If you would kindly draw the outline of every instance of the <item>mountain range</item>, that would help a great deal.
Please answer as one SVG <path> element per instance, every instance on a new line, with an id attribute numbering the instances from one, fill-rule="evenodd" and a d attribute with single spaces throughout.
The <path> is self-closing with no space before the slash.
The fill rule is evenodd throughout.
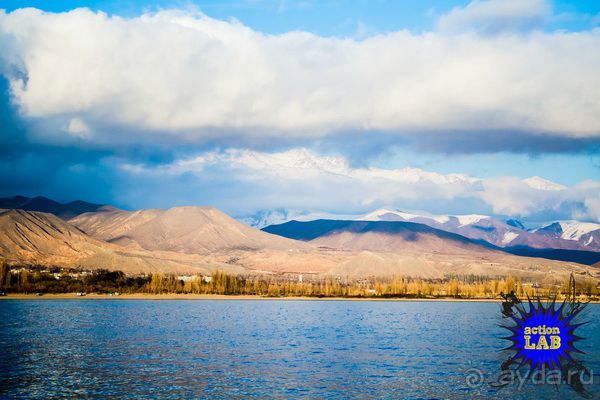
<path id="1" fill-rule="evenodd" d="M 61 219 L 68 220 L 83 213 L 115 209 L 111 206 L 95 204 L 79 200 L 66 203 L 60 203 L 51 199 L 42 196 L 38 196 L 33 198 L 22 196 L 16 196 L 12 197 L 0 198 L 0 209 L 19 209 L 27 211 L 35 211 L 53 214 Z"/>
<path id="2" fill-rule="evenodd" d="M 569 221 L 555 221 L 526 229 L 520 221 L 513 219 L 504 221 L 494 217 L 485 215 L 433 215 L 404 212 L 396 209 L 382 208 L 363 215 L 341 215 L 322 213 L 292 211 L 283 209 L 264 211 L 238 219 L 245 224 L 259 229 L 269 225 L 274 225 L 293 220 L 303 221 L 321 219 L 381 221 L 400 221 L 421 223 L 439 229 L 458 234 L 472 239 L 485 241 L 499 247 L 508 248 L 523 248 L 578 250 L 600 252 L 600 224 L 591 222 Z M 112 206 L 91 203 L 79 200 L 63 203 L 41 196 L 33 197 L 15 196 L 0 199 L 0 209 L 18 209 L 50 213 L 66 221 L 84 213 L 105 211 L 114 213 L 108 215 L 114 218 L 113 225 L 118 225 L 127 213 Z M 156 209 L 142 210 L 145 218 L 157 211 Z M 141 217 L 135 212 L 130 218 L 137 219 Z"/>
<path id="3" fill-rule="evenodd" d="M 317 276 L 405 276 L 439 278 L 449 275 L 529 276 L 541 279 L 548 274 L 564 276 L 572 272 L 588 276 L 598 276 L 599 269 L 568 261 L 559 261 L 513 255 L 488 242 L 411 221 L 357 220 L 318 220 L 310 222 L 290 222 L 261 230 L 245 225 L 212 207 L 181 207 L 127 211 L 83 202 L 61 203 L 15 197 L 2 200 L 4 206 L 14 206 L 0 211 L 0 257 L 13 264 L 36 264 L 88 269 L 99 268 L 117 269 L 132 273 L 159 271 L 169 273 L 206 273 L 217 269 L 233 273 L 252 274 L 309 274 Z M 21 209 L 22 204 L 30 208 L 37 204 L 47 210 L 49 205 L 61 218 L 51 213 Z M 458 224 L 477 223 L 476 218 L 458 218 Z M 393 216 L 376 214 L 373 219 L 393 218 Z"/>
<path id="4" fill-rule="evenodd" d="M 458 215 L 426 216 L 401 212 L 396 210 L 380 209 L 358 218 L 362 220 L 397 221 L 406 221 L 422 223 L 432 227 L 459 234 L 472 239 L 485 241 L 499 247 L 505 247 L 526 246 L 536 248 L 548 248 L 572 250 L 600 251 L 600 224 L 571 221 L 561 221 L 552 223 L 533 230 L 526 230 L 518 220 L 509 220 L 505 222 L 487 215 Z"/>
<path id="5" fill-rule="evenodd" d="M 307 241 L 320 247 L 359 250 L 379 251 L 390 252 L 398 251 L 416 253 L 471 254 L 475 253 L 484 255 L 491 253 L 493 250 L 479 243 L 459 235 L 432 228 L 424 224 L 405 222 L 329 220 L 316 220 L 307 222 L 292 221 L 279 225 L 273 225 L 263 228 L 264 231 L 292 239 Z"/>
<path id="6" fill-rule="evenodd" d="M 91 237 L 67 222 L 49 213 L 13 209 L 11 210 L 0 210 L 0 257 L 12 264 L 21 265 L 38 265 L 88 269 L 103 268 L 118 270 L 128 273 L 171 272 L 192 273 L 210 272 L 211 268 L 205 261 L 197 257 L 183 257 L 165 252 L 152 252 L 131 250 Z M 223 265 L 223 270 L 231 270 L 228 265 Z"/>
<path id="7" fill-rule="evenodd" d="M 320 219 L 366 221 L 410 222 L 424 224 L 433 228 L 461 235 L 474 240 L 484 241 L 500 248 L 515 249 L 524 247 L 536 249 L 555 249 L 600 252 L 600 224 L 590 222 L 568 221 L 559 221 L 542 224 L 527 230 L 522 222 L 514 219 L 501 220 L 491 216 L 474 214 L 468 215 L 431 215 L 416 213 L 410 213 L 394 209 L 382 208 L 366 214 L 358 215 L 341 215 L 292 211 L 281 209 L 270 212 L 264 211 L 239 219 L 244 222 L 261 229 L 267 226 L 281 224 L 292 220 L 305 221 Z"/>

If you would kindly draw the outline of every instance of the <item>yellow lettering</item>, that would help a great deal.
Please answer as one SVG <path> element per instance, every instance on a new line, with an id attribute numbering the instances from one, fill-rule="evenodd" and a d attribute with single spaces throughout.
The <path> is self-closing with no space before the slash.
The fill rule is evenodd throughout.
<path id="1" fill-rule="evenodd" d="M 557 327 L 548 327 L 545 325 L 540 325 L 536 327 L 523 327 L 524 349 L 529 350 L 542 350 L 557 349 L 561 347 L 560 329 Z M 538 335 L 536 344 L 535 338 L 532 344 L 531 335 Z"/>
<path id="2" fill-rule="evenodd" d="M 541 335 L 539 338 L 538 345 L 537 343 L 536 350 L 544 349 L 542 350 L 547 350 L 549 347 L 545 336 Z"/>
<path id="3" fill-rule="evenodd" d="M 535 346 L 530 343 L 531 336 L 529 335 L 524 335 L 525 343 L 525 349 L 530 350 L 536 349 L 535 348 Z"/>

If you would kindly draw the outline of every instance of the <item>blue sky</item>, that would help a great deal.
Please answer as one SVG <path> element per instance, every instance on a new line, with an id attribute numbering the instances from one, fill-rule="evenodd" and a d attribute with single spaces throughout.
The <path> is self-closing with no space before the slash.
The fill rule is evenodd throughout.
<path id="1" fill-rule="evenodd" d="M 381 206 L 427 210 L 434 213 L 484 213 L 533 219 L 571 218 L 597 220 L 600 215 L 600 118 L 597 112 L 600 99 L 593 89 L 599 78 L 600 1 L 489 0 L 470 1 L 136 1 L 7 1 L 0 7 L 6 10 L 0 21 L 0 44 L 5 50 L 0 58 L 0 122 L 3 128 L 0 153 L 0 195 L 47 195 L 64 201 L 78 198 L 130 208 L 212 204 L 236 216 L 274 207 L 334 212 L 360 212 Z M 18 10 L 30 6 L 47 13 Z M 550 183 L 524 180 L 537 176 Z M 84 6 L 91 11 L 71 11 Z"/>
<path id="2" fill-rule="evenodd" d="M 464 7 L 469 1 L 436 0 L 408 1 L 380 0 L 355 0 L 351 1 L 333 0 L 314 1 L 310 0 L 256 0 L 238 1 L 234 0 L 184 1 L 173 0 L 159 1 L 84 1 L 6 0 L 1 7 L 10 11 L 24 7 L 35 7 L 46 11 L 61 12 L 80 7 L 84 7 L 126 17 L 132 17 L 146 11 L 154 11 L 167 8 L 182 8 L 197 7 L 211 17 L 222 19 L 234 18 L 259 31 L 274 34 L 297 30 L 309 31 L 319 35 L 332 36 L 355 36 L 360 29 L 365 29 L 367 34 L 387 32 L 403 29 L 419 32 L 431 30 L 435 26 L 438 16 L 446 13 L 455 7 Z M 600 2 L 593 0 L 553 1 L 554 13 L 563 17 L 551 23 L 546 29 L 560 29 L 577 30 L 590 27 L 598 22 L 591 22 L 584 17 L 596 15 L 600 12 Z"/>

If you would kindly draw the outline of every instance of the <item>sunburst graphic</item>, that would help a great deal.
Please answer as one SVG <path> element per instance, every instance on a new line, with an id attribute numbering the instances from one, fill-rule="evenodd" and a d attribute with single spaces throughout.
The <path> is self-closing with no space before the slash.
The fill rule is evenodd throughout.
<path id="1" fill-rule="evenodd" d="M 573 357 L 574 353 L 584 353 L 575 347 L 576 342 L 584 338 L 576 335 L 575 330 L 586 322 L 577 322 L 578 317 L 583 309 L 583 305 L 564 302 L 557 308 L 555 299 L 545 305 L 538 299 L 534 304 L 528 296 L 528 306 L 518 304 L 510 318 L 515 324 L 501 326 L 510 331 L 512 335 L 502 338 L 511 341 L 512 345 L 504 349 L 515 352 L 510 359 L 510 363 L 519 364 L 518 368 L 525 365 L 529 365 L 531 370 L 547 368 L 552 369 L 558 369 L 566 363 L 577 361 Z"/>

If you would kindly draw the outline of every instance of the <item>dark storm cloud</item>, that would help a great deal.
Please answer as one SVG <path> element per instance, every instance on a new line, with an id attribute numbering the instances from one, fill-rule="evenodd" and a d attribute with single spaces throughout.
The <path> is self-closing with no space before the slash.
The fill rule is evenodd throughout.
<path id="1" fill-rule="evenodd" d="M 27 123 L 21 119 L 11 101 L 6 79 L 0 74 L 0 196 L 26 195 L 31 196 L 44 195 L 62 201 L 69 201 L 80 199 L 102 202 L 111 202 L 113 198 L 111 190 L 112 173 L 100 161 L 109 153 L 104 151 L 57 146 L 32 142 L 29 140 Z"/>

